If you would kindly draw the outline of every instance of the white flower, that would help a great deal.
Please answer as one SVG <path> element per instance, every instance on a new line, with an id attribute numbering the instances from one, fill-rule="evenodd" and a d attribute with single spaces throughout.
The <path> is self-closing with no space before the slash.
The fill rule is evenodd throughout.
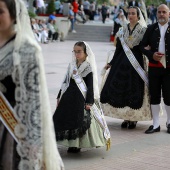
<path id="1" fill-rule="evenodd" d="M 23 144 L 22 142 L 18 144 L 17 147 L 17 151 L 21 158 L 26 158 L 27 157 L 28 159 L 29 155 L 29 152 L 30 148 L 25 145 L 24 146 L 24 142 Z"/>
<path id="2" fill-rule="evenodd" d="M 16 87 L 15 92 L 15 97 L 16 101 L 20 101 L 21 98 L 20 87 Z"/>
<path id="3" fill-rule="evenodd" d="M 33 170 L 33 168 L 31 164 L 28 160 L 21 160 L 19 165 L 19 169 L 24 170 Z"/>
<path id="4" fill-rule="evenodd" d="M 5 86 L 1 83 L 0 84 L 0 91 L 3 93 L 5 93 L 7 90 Z"/>
<path id="5" fill-rule="evenodd" d="M 17 137 L 21 139 L 26 137 L 27 133 L 27 128 L 22 124 L 18 124 L 17 126 L 16 124 L 14 131 Z"/>

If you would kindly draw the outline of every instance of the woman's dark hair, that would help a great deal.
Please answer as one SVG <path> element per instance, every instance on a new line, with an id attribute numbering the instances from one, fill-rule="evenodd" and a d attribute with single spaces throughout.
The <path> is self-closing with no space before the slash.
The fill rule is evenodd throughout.
<path id="1" fill-rule="evenodd" d="M 137 13 L 137 16 L 139 20 L 140 18 L 140 12 L 138 7 L 136 6 L 131 6 L 127 9 L 131 9 L 130 8 L 136 9 Z"/>
<path id="2" fill-rule="evenodd" d="M 76 42 L 74 46 L 78 46 L 82 47 L 85 54 L 87 55 L 86 48 L 86 46 L 84 42 Z"/>
<path id="3" fill-rule="evenodd" d="M 10 14 L 11 19 L 15 20 L 16 22 L 16 7 L 15 0 L 0 0 L 0 1 L 5 3 Z"/>

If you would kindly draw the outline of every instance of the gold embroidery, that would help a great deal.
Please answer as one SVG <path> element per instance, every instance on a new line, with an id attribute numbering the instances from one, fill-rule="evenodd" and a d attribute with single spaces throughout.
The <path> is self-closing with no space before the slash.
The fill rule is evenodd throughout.
<path id="1" fill-rule="evenodd" d="M 129 41 L 132 41 L 133 40 L 133 36 L 131 34 L 128 38 Z"/>
<path id="2" fill-rule="evenodd" d="M 14 116 L 12 111 L 10 107 L 6 104 L 6 102 L 2 96 L 0 94 L 0 115 L 3 120 L 12 133 L 14 134 L 14 131 L 15 127 L 18 123 Z"/>

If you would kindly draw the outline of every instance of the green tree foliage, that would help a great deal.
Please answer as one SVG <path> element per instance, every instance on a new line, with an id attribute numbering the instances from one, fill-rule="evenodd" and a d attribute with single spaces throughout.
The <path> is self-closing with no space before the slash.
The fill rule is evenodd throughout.
<path id="1" fill-rule="evenodd" d="M 47 7 L 47 12 L 45 13 L 50 14 L 51 14 L 55 11 L 55 7 L 54 0 L 50 0 L 50 1 Z"/>
<path id="2" fill-rule="evenodd" d="M 37 15 L 33 12 L 29 10 L 28 11 L 29 17 L 31 18 L 35 18 Z"/>
<path id="3" fill-rule="evenodd" d="M 109 0 L 97 0 L 97 2 L 96 0 L 97 4 L 103 4 L 105 1 L 108 5 L 109 4 Z M 92 2 L 94 1 L 90 1 L 88 2 Z"/>
<path id="4" fill-rule="evenodd" d="M 145 0 L 145 2 L 147 6 L 153 4 L 157 6 L 163 3 L 167 4 L 166 3 L 166 1 L 164 0 Z"/>
<path id="5" fill-rule="evenodd" d="M 166 5 L 166 0 L 144 0 L 146 5 L 152 5 L 150 4 L 158 5 L 162 3 L 165 3 Z M 95 1 L 99 4 L 103 4 L 103 2 L 107 2 L 105 3 L 109 4 L 109 0 L 97 0 Z M 90 0 L 88 1 L 92 1 L 94 0 Z M 127 1 L 129 2 L 130 0 Z M 138 0 L 138 1 L 139 1 L 140 0 Z"/>

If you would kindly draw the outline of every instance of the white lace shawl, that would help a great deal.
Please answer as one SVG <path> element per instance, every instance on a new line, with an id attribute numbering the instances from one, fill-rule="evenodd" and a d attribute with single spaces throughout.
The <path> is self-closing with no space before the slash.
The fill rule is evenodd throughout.
<path id="1" fill-rule="evenodd" d="M 128 46 L 128 47 L 132 48 L 137 45 L 139 45 L 140 41 L 141 41 L 146 30 L 146 27 L 142 27 L 139 23 L 134 30 L 132 34 L 133 35 L 129 35 L 129 32 L 128 25 L 125 27 L 123 27 L 124 36 L 124 40 L 125 42 Z M 119 36 L 119 32 L 117 35 Z M 128 37 L 130 36 L 131 38 Z"/>
<path id="2" fill-rule="evenodd" d="M 124 36 L 124 40 L 126 44 L 127 44 L 129 48 L 133 48 L 134 46 L 139 45 L 139 44 L 142 39 L 147 27 L 147 25 L 142 14 L 140 9 L 138 7 L 139 12 L 139 16 L 140 18 L 138 22 L 139 23 L 136 27 L 131 36 L 129 33 L 128 24 L 126 24 L 123 28 Z M 118 37 L 120 36 L 119 31 L 118 31 L 117 35 Z M 129 24 L 129 21 L 128 22 Z"/>
<path id="3" fill-rule="evenodd" d="M 65 76 L 60 89 L 61 89 L 61 94 L 60 99 L 65 92 L 69 86 L 70 80 L 71 76 L 72 77 L 75 66 L 76 67 L 78 71 L 81 76 L 82 77 L 86 77 L 91 71 L 92 73 L 92 67 L 91 69 L 90 63 L 89 63 L 86 61 L 85 61 L 79 66 L 81 67 L 77 68 L 76 63 L 77 62 L 73 62 L 69 63 L 66 74 L 65 75 Z"/>
<path id="4" fill-rule="evenodd" d="M 94 95 L 94 99 L 99 100 L 100 97 L 99 92 L 98 81 L 97 70 L 97 66 L 95 58 L 95 55 L 88 44 L 85 42 L 84 42 L 86 46 L 86 50 L 88 57 L 87 55 L 87 60 L 90 64 L 92 69 L 93 77 L 93 81 Z"/>
<path id="5" fill-rule="evenodd" d="M 17 86 L 15 93 L 15 96 L 17 104 L 15 108 L 16 112 L 16 117 L 19 123 L 15 130 L 15 132 L 19 139 L 19 142 L 17 146 L 17 151 L 21 158 L 19 165 L 19 170 L 38 170 L 42 169 L 51 170 L 61 170 L 64 166 L 58 151 L 55 136 L 52 118 L 52 114 L 50 106 L 46 82 L 42 53 L 40 48 L 35 39 L 31 28 L 30 21 L 27 10 L 23 1 L 21 0 L 15 0 L 16 6 L 17 15 L 17 19 L 15 27 L 16 31 L 16 36 L 14 44 L 13 59 L 14 68 L 13 75 L 13 79 Z"/>
<path id="6" fill-rule="evenodd" d="M 140 9 L 140 8 L 137 7 L 139 11 L 139 16 L 140 20 L 139 18 L 138 22 L 142 27 L 147 27 L 147 23 L 146 22 Z M 129 21 L 128 20 L 128 22 L 129 22 Z"/>
<path id="7" fill-rule="evenodd" d="M 98 82 L 97 71 L 97 67 L 95 59 L 95 56 L 90 47 L 86 42 L 84 42 L 86 46 L 86 51 L 88 56 L 87 57 L 85 62 L 83 62 L 83 63 L 78 69 L 81 74 L 82 77 L 85 77 L 88 73 L 92 72 L 93 74 L 93 85 L 94 95 L 94 99 L 99 100 L 100 97 L 99 92 Z M 61 97 L 64 92 L 65 92 L 69 85 L 70 79 L 73 73 L 74 68 L 76 65 L 76 61 L 74 57 L 74 55 L 72 61 L 69 65 L 65 76 L 61 86 L 61 91 L 62 89 L 61 95 Z"/>

